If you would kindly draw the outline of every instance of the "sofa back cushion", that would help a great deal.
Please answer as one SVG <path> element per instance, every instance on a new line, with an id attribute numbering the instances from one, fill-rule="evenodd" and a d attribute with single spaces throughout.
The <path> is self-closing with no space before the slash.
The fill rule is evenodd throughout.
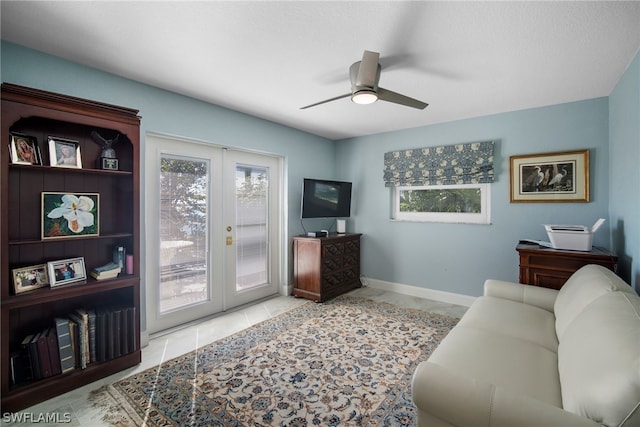
<path id="1" fill-rule="evenodd" d="M 558 364 L 563 406 L 565 410 L 587 417 L 605 426 L 624 426 L 639 425 L 640 421 L 640 297 L 632 293 L 616 291 L 604 294 L 594 300 L 578 314 L 566 328 L 558 346 Z"/>
<path id="2" fill-rule="evenodd" d="M 572 321 L 582 312 L 582 310 L 599 297 L 607 293 L 617 291 L 626 292 L 635 295 L 635 291 L 612 271 L 604 267 L 597 265 L 586 265 L 574 273 L 562 287 L 558 293 L 554 306 L 554 312 L 556 319 L 555 327 L 558 340 L 561 340 L 564 332 Z"/>

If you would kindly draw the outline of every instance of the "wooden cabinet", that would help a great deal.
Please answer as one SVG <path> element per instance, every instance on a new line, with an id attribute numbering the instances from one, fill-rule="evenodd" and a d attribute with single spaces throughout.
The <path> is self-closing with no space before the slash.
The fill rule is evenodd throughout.
<path id="1" fill-rule="evenodd" d="M 317 238 L 300 236 L 293 239 L 294 261 L 294 287 L 293 292 L 294 296 L 307 298 L 317 302 L 322 302 L 353 289 L 361 287 L 360 276 L 360 240 L 361 234 L 352 233 L 348 234 L 333 234 L 326 237 Z"/>
<path id="2" fill-rule="evenodd" d="M 544 247 L 533 244 L 519 244 L 516 249 L 519 254 L 519 279 L 520 283 L 556 289 L 560 289 L 571 275 L 584 265 L 591 264 L 601 265 L 615 272 L 617 257 L 603 249 L 594 247 L 588 252 L 561 250 Z"/>
<path id="3" fill-rule="evenodd" d="M 3 83 L 1 105 L 0 194 L 1 356 L 1 378 L 2 412 L 16 411 L 140 363 L 141 359 L 140 343 L 139 214 L 139 137 L 140 119 L 135 110 Z M 28 335 L 54 326 L 54 317 L 66 317 L 77 308 L 89 309 L 106 306 L 127 307 L 129 314 L 125 331 L 132 335 L 125 351 L 76 369 L 42 379 L 16 381 L 12 379 L 12 356 L 21 349 L 22 340 Z M 45 192 L 68 194 L 90 193 L 99 195 L 99 208 L 95 215 L 100 230 L 92 235 L 74 235 L 45 239 L 41 234 L 43 211 L 41 204 Z M 57 287 L 42 287 L 25 292 L 15 293 L 13 269 L 80 257 L 84 260 L 88 280 L 81 283 Z M 50 136 L 76 141 L 80 150 L 83 168 L 64 168 L 51 166 L 47 141 Z M 42 156 L 42 165 L 13 164 L 7 151 L 12 139 L 10 132 L 34 137 Z M 122 245 L 133 258 L 133 274 L 122 274 L 112 279 L 96 281 L 88 274 L 93 268 L 104 265 L 113 259 L 113 248 Z M 95 131 L 106 139 L 119 138 L 113 146 L 119 162 L 118 170 L 103 170 L 96 163 L 103 149 L 90 136 Z"/>

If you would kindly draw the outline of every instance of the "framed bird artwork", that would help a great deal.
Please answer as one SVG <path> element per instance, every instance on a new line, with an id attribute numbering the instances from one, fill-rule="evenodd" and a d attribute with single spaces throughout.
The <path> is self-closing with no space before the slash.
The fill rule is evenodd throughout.
<path id="1" fill-rule="evenodd" d="M 510 202 L 589 202 L 589 149 L 584 150 L 510 156 Z"/>

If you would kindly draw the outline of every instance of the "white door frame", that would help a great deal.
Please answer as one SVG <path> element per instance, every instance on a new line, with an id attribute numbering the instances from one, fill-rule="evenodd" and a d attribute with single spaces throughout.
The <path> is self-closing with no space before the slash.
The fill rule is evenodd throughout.
<path id="1" fill-rule="evenodd" d="M 248 151 L 231 149 L 202 141 L 147 132 L 145 148 L 145 205 L 146 217 L 144 223 L 146 240 L 145 245 L 145 301 L 147 333 L 152 334 L 188 322 L 226 310 L 241 303 L 249 302 L 250 298 L 233 301 L 229 301 L 227 287 L 221 285 L 220 295 L 213 295 L 213 291 L 218 292 L 217 286 L 213 284 L 216 280 L 222 283 L 227 279 L 226 262 L 222 262 L 222 267 L 214 271 L 215 276 L 210 281 L 210 297 L 217 302 L 200 313 L 191 307 L 185 311 L 191 312 L 192 316 L 188 316 L 174 324 L 160 320 L 164 316 L 158 314 L 159 252 L 159 184 L 158 180 L 160 155 L 163 153 L 159 146 L 174 146 L 189 144 L 193 147 L 194 155 L 182 147 L 166 153 L 186 157 L 199 157 L 198 153 L 210 151 L 220 153 L 219 160 L 212 154 L 211 169 L 215 175 L 217 169 L 221 170 L 220 185 L 226 185 L 223 171 L 227 168 L 224 162 L 229 152 L 269 157 L 276 160 L 277 183 L 274 189 L 277 193 L 275 210 L 270 238 L 272 243 L 270 250 L 272 260 L 271 264 L 271 277 L 274 288 L 266 293 L 259 294 L 254 298 L 260 298 L 280 292 L 284 289 L 281 282 L 287 279 L 282 262 L 286 263 L 283 233 L 285 221 L 284 196 L 284 181 L 283 177 L 284 161 L 282 157 Z M 212 183 L 210 192 L 211 216 L 219 219 L 211 219 L 210 239 L 217 239 L 220 243 L 227 237 L 222 204 L 214 200 L 222 200 L 221 192 L 212 189 L 217 183 Z M 208 261 L 212 267 L 216 260 L 227 260 L 229 248 L 223 243 L 217 244 L 211 240 Z"/>

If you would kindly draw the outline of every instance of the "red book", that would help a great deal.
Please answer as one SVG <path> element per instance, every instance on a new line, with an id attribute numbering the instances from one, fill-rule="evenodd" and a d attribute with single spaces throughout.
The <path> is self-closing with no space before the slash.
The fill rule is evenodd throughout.
<path id="1" fill-rule="evenodd" d="M 51 363 L 52 375 L 56 375 L 61 374 L 61 370 L 60 357 L 58 347 L 58 341 L 56 332 L 56 328 L 50 328 L 47 333 L 47 336 L 49 355 Z"/>
<path id="2" fill-rule="evenodd" d="M 43 379 L 52 376 L 52 367 L 50 357 L 49 355 L 48 342 L 46 335 L 46 330 L 40 334 L 37 341 L 38 355 L 40 364 L 40 368 Z"/>

